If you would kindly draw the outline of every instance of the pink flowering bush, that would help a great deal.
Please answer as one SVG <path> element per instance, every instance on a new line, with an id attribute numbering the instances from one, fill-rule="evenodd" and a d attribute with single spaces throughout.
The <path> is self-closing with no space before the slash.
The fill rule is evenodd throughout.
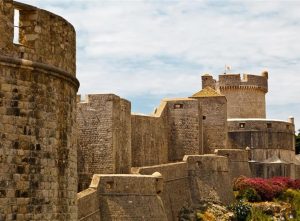
<path id="1" fill-rule="evenodd" d="M 234 183 L 234 190 L 238 191 L 242 194 L 248 191 L 245 191 L 249 189 L 254 189 L 263 201 L 267 200 L 271 200 L 276 197 L 277 197 L 287 189 L 289 188 L 292 189 L 300 189 L 300 179 L 296 180 L 291 179 L 286 177 L 276 177 L 268 179 L 258 178 L 251 178 L 243 177 L 244 176 L 237 178 Z"/>

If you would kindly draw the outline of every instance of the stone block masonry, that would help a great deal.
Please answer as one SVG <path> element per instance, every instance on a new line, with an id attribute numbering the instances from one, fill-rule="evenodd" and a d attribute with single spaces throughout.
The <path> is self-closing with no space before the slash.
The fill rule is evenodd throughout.
<path id="1" fill-rule="evenodd" d="M 200 204 L 204 202 L 221 202 L 227 204 L 231 204 L 234 200 L 232 189 L 231 178 L 229 172 L 228 162 L 228 158 L 221 156 L 217 156 L 213 154 L 209 154 L 205 155 L 195 155 L 185 156 L 183 161 L 188 163 L 188 170 L 191 193 L 192 200 L 194 204 Z"/>
<path id="2" fill-rule="evenodd" d="M 266 112 L 265 95 L 268 90 L 268 72 L 264 71 L 260 76 L 255 75 L 245 74 L 241 77 L 241 74 L 229 74 L 219 75 L 219 80 L 214 80 L 213 77 L 207 74 L 202 76 L 202 85 L 203 89 L 208 86 L 218 91 L 222 94 L 226 96 L 228 109 L 227 110 L 227 114 L 228 118 L 266 118 Z"/>
<path id="3" fill-rule="evenodd" d="M 10 0 L 0 0 L 0 211 L 0 221 L 33 221 L 37 220 L 50 221 L 106 221 L 133 221 L 144 220 L 155 221 L 176 220 L 182 206 L 196 206 L 206 201 L 215 201 L 226 204 L 231 203 L 233 199 L 231 180 L 239 175 L 250 175 L 248 159 L 250 159 L 252 174 L 263 177 L 282 176 L 299 177 L 299 159 L 295 159 L 294 122 L 293 117 L 287 122 L 265 119 L 265 95 L 268 90 L 268 72 L 263 72 L 260 76 L 245 74 L 220 74 L 218 82 L 209 75 L 202 76 L 203 90 L 188 98 L 164 99 L 153 115 L 131 115 L 131 102 L 112 94 L 102 94 L 88 95 L 84 102 L 77 102 L 76 95 L 79 85 L 76 75 L 76 35 L 73 26 L 61 17 L 35 7 Z M 14 12 L 19 12 L 19 21 L 14 21 Z M 81 191 L 75 199 L 77 190 Z"/>
<path id="4" fill-rule="evenodd" d="M 232 119 L 228 121 L 228 132 L 229 138 L 228 147 L 231 148 L 238 149 L 236 148 L 244 149 L 248 146 L 251 150 L 251 154 L 250 156 L 251 160 L 259 161 L 263 161 L 271 157 L 276 156 L 283 160 L 288 162 L 292 162 L 295 157 L 295 152 L 294 127 L 293 123 L 289 122 L 267 119 Z"/>
<path id="5" fill-rule="evenodd" d="M 0 138 L 0 220 L 17 220 L 21 221 L 38 220 L 60 221 L 77 220 L 77 207 L 76 203 L 77 183 L 77 153 L 76 148 L 77 144 L 76 135 L 76 95 L 79 83 L 75 77 L 75 32 L 73 27 L 64 19 L 49 12 L 30 6 L 7 0 L 0 0 L 0 7 Z M 14 9 L 18 9 L 20 13 L 20 44 L 13 44 Z"/>
<path id="6" fill-rule="evenodd" d="M 180 161 L 184 155 L 193 154 L 199 154 L 203 153 L 202 138 L 202 111 L 198 101 L 195 99 L 184 98 L 186 99 L 163 99 L 167 104 L 168 117 L 169 135 L 169 143 L 168 156 L 169 162 Z"/>
<path id="7" fill-rule="evenodd" d="M 163 191 L 162 186 L 162 179 L 160 176 L 152 175 L 116 175 L 113 174 L 109 175 L 94 175 L 89 189 L 83 192 L 78 194 L 80 215 L 79 220 L 84 221 L 90 220 L 97 221 L 138 221 L 142 220 L 153 221 L 167 221 L 167 216 L 166 216 L 163 204 L 159 195 Z M 90 208 L 90 204 L 85 204 L 83 203 L 93 200 Z M 98 209 L 95 205 L 99 205 Z"/>
<path id="8" fill-rule="evenodd" d="M 153 166 L 134 168 L 132 168 L 132 173 L 144 175 L 150 175 L 156 172 L 158 172 L 162 175 L 163 179 L 163 190 L 160 195 L 163 203 L 168 220 L 172 221 L 173 220 L 177 220 L 180 211 L 184 206 L 188 206 L 192 205 L 191 192 L 189 186 L 188 167 L 186 162 L 179 162 L 177 163 L 171 163 Z"/>
<path id="9" fill-rule="evenodd" d="M 228 159 L 224 156 L 210 155 L 190 155 L 184 156 L 184 161 L 153 166 L 131 168 L 134 174 L 112 175 L 94 175 L 90 186 L 88 189 L 78 193 L 79 211 L 79 221 L 127 220 L 149 220 L 162 221 L 166 220 L 171 221 L 177 220 L 180 210 L 184 207 L 197 207 L 207 201 L 211 201 L 228 204 L 233 202 L 233 195 L 231 183 L 231 179 L 228 166 Z"/>
<path id="10" fill-rule="evenodd" d="M 202 113 L 203 117 L 202 117 L 203 145 L 203 154 L 213 154 L 215 149 L 223 149 L 227 148 L 227 138 L 228 134 L 227 129 L 227 101 L 224 95 L 222 95 L 209 86 L 197 93 L 190 97 L 198 100 L 200 105 L 202 109 Z"/>
<path id="11" fill-rule="evenodd" d="M 136 167 L 141 166 L 145 166 L 162 164 L 168 162 L 168 131 L 166 121 L 166 117 L 164 116 L 154 117 L 156 116 L 150 116 L 132 115 L 131 118 L 132 129 L 131 133 L 132 137 L 132 166 Z"/>
<path id="12" fill-rule="evenodd" d="M 115 95 L 110 94 L 102 95 L 98 95 L 88 95 L 85 101 L 78 103 L 77 115 L 78 129 L 78 158 L 79 188 L 79 192 L 89 186 L 93 174 L 129 173 L 131 166 L 131 129 L 130 104 L 131 103 Z"/>
<path id="13" fill-rule="evenodd" d="M 217 149 L 216 148 L 215 153 L 220 156 L 224 156 L 228 158 L 229 172 L 231 176 L 232 181 L 233 180 L 238 177 L 241 176 L 251 177 L 252 176 L 250 168 L 248 161 L 249 161 L 249 151 L 245 150 L 233 149 Z"/>

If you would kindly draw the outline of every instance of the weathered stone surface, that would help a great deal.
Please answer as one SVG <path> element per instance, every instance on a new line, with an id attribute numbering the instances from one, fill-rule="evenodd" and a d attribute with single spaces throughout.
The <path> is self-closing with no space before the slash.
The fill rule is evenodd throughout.
<path id="1" fill-rule="evenodd" d="M 157 171 L 162 175 L 163 180 L 164 184 L 162 193 L 160 195 L 164 205 L 165 211 L 167 215 L 169 221 L 176 220 L 178 216 L 180 209 L 184 207 L 192 204 L 191 197 L 188 174 L 188 170 L 187 163 L 183 162 L 176 163 L 172 163 L 153 166 L 134 168 L 133 167 L 132 172 L 144 175 L 150 175 Z"/>
<path id="2" fill-rule="evenodd" d="M 77 115 L 78 129 L 78 160 L 79 186 L 79 191 L 85 189 L 89 184 L 93 174 L 98 174 L 129 173 L 131 166 L 131 129 L 130 104 L 131 103 L 115 95 L 110 94 L 104 95 L 98 95 L 88 95 L 87 100 L 82 102 L 78 103 Z"/>
<path id="3" fill-rule="evenodd" d="M 89 189 L 78 194 L 79 202 L 93 200 L 93 208 L 87 206 L 90 205 L 81 203 L 80 204 L 79 210 L 86 210 L 85 214 L 78 212 L 82 214 L 81 219 L 83 221 L 91 220 L 90 217 L 94 217 L 93 221 L 112 221 L 110 220 L 119 221 L 138 221 L 142 220 L 157 221 L 166 221 L 167 217 L 165 212 L 164 207 L 159 195 L 162 191 L 162 178 L 154 175 L 112 175 L 94 175 L 92 183 Z M 95 198 L 95 190 L 99 196 Z M 100 210 L 100 220 L 98 215 L 97 215 Z M 94 205 L 100 205 L 97 209 Z"/>
<path id="4" fill-rule="evenodd" d="M 1 32 L 0 45 L 1 55 L 6 55 L 10 57 L 25 59 L 35 62 L 51 65 L 67 72 L 71 75 L 75 77 L 76 65 L 76 37 L 74 27 L 61 17 L 44 10 L 31 6 L 15 2 L 11 0 L 0 0 L 0 34 Z M 13 44 L 14 28 L 14 21 L 13 17 L 14 13 L 14 9 L 18 9 L 20 13 L 19 32 L 19 44 Z"/>
<path id="5" fill-rule="evenodd" d="M 168 136 L 167 117 L 166 108 L 163 108 L 162 113 L 158 113 L 153 116 L 131 115 L 131 132 L 132 156 L 132 166 L 136 167 L 141 166 L 145 166 L 163 164 L 168 162 Z"/>
<path id="6" fill-rule="evenodd" d="M 187 162 L 188 166 L 190 187 L 191 192 L 192 200 L 194 204 L 200 204 L 204 202 L 221 202 L 227 204 L 233 202 L 234 198 L 232 190 L 232 186 L 231 179 L 229 172 L 228 162 L 228 158 L 222 156 L 218 156 L 213 154 L 207 154 L 205 155 L 188 155 L 184 157 L 183 161 Z"/>
<path id="7" fill-rule="evenodd" d="M 0 216 L 2 220 L 48 220 L 54 221 L 77 220 L 76 194 L 77 190 L 77 153 L 75 148 L 77 145 L 76 134 L 76 94 L 79 84 L 75 77 L 75 33 L 73 27 L 62 18 L 51 13 L 29 6 L 10 1 L 0 0 L 0 7 L 0 138 Z M 15 8 L 20 9 L 20 24 L 23 28 L 20 34 L 20 45 L 13 44 L 13 12 Z M 35 33 L 34 28 L 40 24 L 40 33 Z M 62 41 L 66 44 L 66 48 L 62 50 L 59 45 Z"/>
<path id="8" fill-rule="evenodd" d="M 184 155 L 200 154 L 203 153 L 202 130 L 202 111 L 198 100 L 186 98 L 187 99 L 164 99 L 165 102 L 167 102 L 168 120 L 169 131 L 169 147 L 168 151 L 169 155 L 169 162 L 177 161 L 181 161 Z"/>
<path id="9" fill-rule="evenodd" d="M 295 150 L 294 129 L 294 125 L 289 122 L 280 121 L 264 119 L 232 119 L 228 121 L 228 133 L 229 137 L 228 148 L 237 148 L 244 149 L 248 146 L 251 150 L 250 160 L 262 161 L 267 159 L 275 155 L 284 160 L 290 162 L 295 158 Z M 243 127 L 240 125 L 243 124 Z"/>
<path id="10" fill-rule="evenodd" d="M 222 94 L 226 96 L 228 108 L 227 113 L 228 118 L 266 118 L 265 98 L 265 94 L 268 90 L 268 76 L 267 72 L 263 72 L 261 76 L 246 74 L 243 75 L 242 80 L 240 74 L 229 74 L 219 75 L 219 80 L 217 81 L 213 79 L 211 75 L 206 75 L 202 76 L 202 84 L 203 88 L 207 86 L 214 88 Z"/>
<path id="11" fill-rule="evenodd" d="M 252 176 L 251 171 L 249 165 L 249 155 L 248 151 L 244 150 L 234 149 L 216 149 L 215 153 L 220 156 L 224 156 L 228 158 L 229 169 L 230 177 L 231 175 L 231 180 L 233 180 L 238 177 L 241 176 L 251 177 Z"/>
<path id="12" fill-rule="evenodd" d="M 203 153 L 206 154 L 214 153 L 214 149 L 223 149 L 227 148 L 227 138 L 228 134 L 227 129 L 227 101 L 224 95 L 222 95 L 213 89 L 208 87 L 195 94 L 191 97 L 198 100 L 202 109 L 203 121 Z"/>

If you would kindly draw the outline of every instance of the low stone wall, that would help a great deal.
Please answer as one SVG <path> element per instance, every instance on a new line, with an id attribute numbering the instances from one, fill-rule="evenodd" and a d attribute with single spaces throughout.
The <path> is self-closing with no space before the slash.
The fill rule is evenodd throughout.
<path id="1" fill-rule="evenodd" d="M 205 155 L 186 155 L 182 161 L 187 162 L 188 166 L 188 170 L 192 201 L 195 204 L 200 204 L 206 201 L 220 202 L 226 204 L 233 202 L 234 198 L 232 188 L 231 179 L 229 171 L 228 162 L 228 158 L 222 156 L 218 156 L 213 154 L 209 154 Z"/>
<path id="2" fill-rule="evenodd" d="M 248 160 L 248 152 L 243 150 L 233 149 L 217 149 L 216 152 L 216 154 L 220 156 L 224 156 L 228 158 L 229 168 L 229 170 L 231 177 L 232 180 L 242 175 L 244 176 L 251 177 L 251 172 Z"/>
<path id="3" fill-rule="evenodd" d="M 94 175 L 91 183 L 90 188 L 78 194 L 78 199 L 79 205 L 78 209 L 80 214 L 79 219 L 81 221 L 91 221 L 138 221 L 142 220 L 153 221 L 167 221 L 167 218 L 162 201 L 159 195 L 162 191 L 162 179 L 160 176 L 150 175 L 132 175 L 128 174 L 124 175 L 114 175 Z"/>
<path id="4" fill-rule="evenodd" d="M 78 221 L 99 221 L 101 220 L 100 215 L 100 207 L 98 193 L 96 188 L 89 188 L 77 194 L 78 206 Z"/>
<path id="5" fill-rule="evenodd" d="M 183 162 L 177 163 L 172 163 L 161 165 L 145 167 L 136 168 L 132 168 L 132 172 L 144 175 L 149 175 L 158 172 L 162 175 L 164 184 L 163 191 L 161 194 L 161 198 L 163 202 L 167 216 L 169 221 L 176 220 L 178 216 L 179 212 L 182 207 L 187 205 L 191 205 L 191 195 L 189 185 L 187 163 Z"/>

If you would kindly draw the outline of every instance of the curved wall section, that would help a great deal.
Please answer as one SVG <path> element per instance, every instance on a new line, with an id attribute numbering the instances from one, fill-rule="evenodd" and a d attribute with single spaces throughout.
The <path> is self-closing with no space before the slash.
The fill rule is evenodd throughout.
<path id="1" fill-rule="evenodd" d="M 75 111 L 76 103 L 76 94 L 79 84 L 75 76 L 75 40 L 74 29 L 61 18 L 43 10 L 6 0 L 0 2 L 0 89 L 0 220 L 48 220 L 54 221 L 77 220 L 76 194 L 77 190 L 77 158 L 75 128 L 76 115 Z M 20 23 L 24 28 L 20 34 L 20 40 L 25 46 L 12 44 L 13 16 L 14 7 L 20 10 Z M 62 41 L 69 43 L 64 50 L 60 50 Z"/>
<path id="2" fill-rule="evenodd" d="M 70 75 L 75 76 L 76 66 L 76 38 L 75 31 L 72 25 L 63 18 L 52 13 L 38 8 L 9 0 L 2 0 L 0 3 L 0 31 L 1 35 L 0 42 L 0 54 L 5 56 L 24 59 L 46 64 L 59 68 L 70 73 Z M 14 24 L 14 12 L 15 8 L 20 14 L 18 23 Z M 18 44 L 14 44 L 13 41 L 14 31 L 19 33 Z M 19 27 L 14 30 L 14 25 L 18 25 Z"/>
<path id="3" fill-rule="evenodd" d="M 265 160 L 275 155 L 279 157 L 280 159 L 288 161 L 292 160 L 295 154 L 294 143 L 294 127 L 293 123 L 280 121 L 264 119 L 228 119 L 228 128 L 229 148 L 237 148 L 244 149 L 248 146 L 252 151 L 252 160 L 260 161 Z"/>
<path id="4" fill-rule="evenodd" d="M 243 74 L 241 79 L 241 74 L 227 74 L 219 76 L 219 80 L 217 83 L 217 88 L 222 94 L 226 96 L 228 109 L 227 114 L 228 118 L 265 118 L 266 116 L 265 94 L 267 93 L 268 89 L 268 79 L 267 75 L 263 74 L 260 76 L 257 75 Z"/>

